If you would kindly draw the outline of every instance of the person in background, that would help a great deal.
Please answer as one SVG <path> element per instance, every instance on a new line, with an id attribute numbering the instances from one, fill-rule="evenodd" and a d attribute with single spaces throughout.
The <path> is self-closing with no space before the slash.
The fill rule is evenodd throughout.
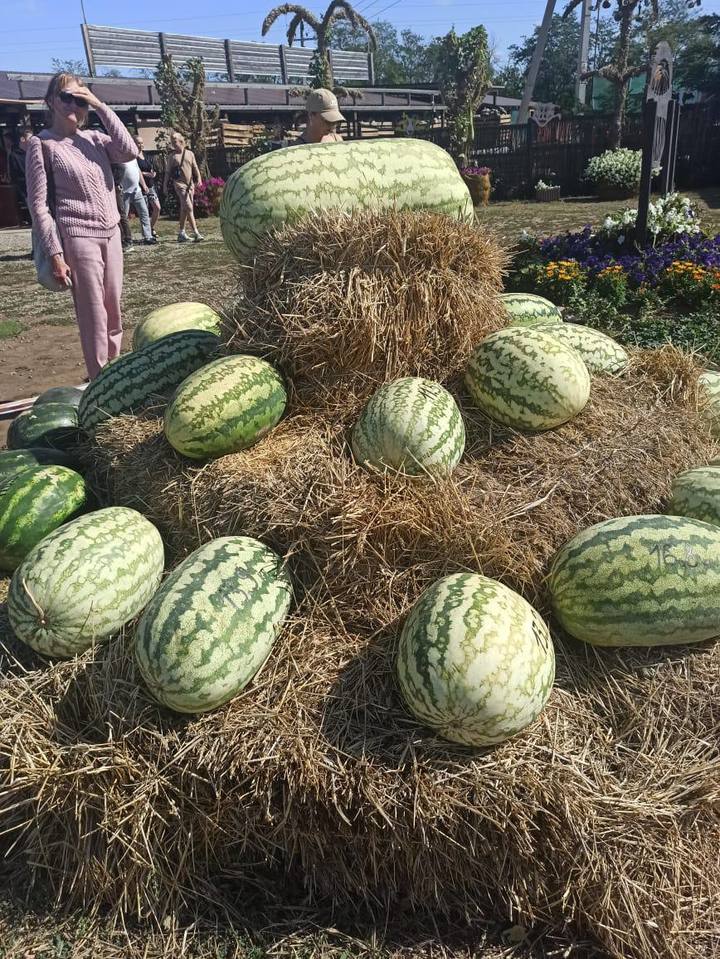
<path id="1" fill-rule="evenodd" d="M 201 181 L 201 175 L 194 154 L 187 148 L 184 137 L 174 130 L 170 136 L 171 148 L 166 167 L 164 182 L 164 192 L 167 193 L 171 180 L 178 200 L 179 210 L 179 230 L 177 242 L 187 242 L 189 238 L 185 231 L 185 223 L 188 222 L 193 233 L 194 242 L 198 242 L 204 238 L 197 229 L 193 206 L 195 188 Z"/>
<path id="2" fill-rule="evenodd" d="M 158 241 L 153 234 L 148 208 L 145 198 L 147 191 L 147 186 L 139 167 L 137 159 L 133 159 L 120 165 L 120 189 L 122 196 L 122 205 L 125 218 L 129 216 L 130 206 L 134 209 L 140 221 L 144 245 L 156 245 Z"/>
<path id="3" fill-rule="evenodd" d="M 161 211 L 161 206 L 156 186 L 157 178 L 157 173 L 150 159 L 145 157 L 143 149 L 143 142 L 140 136 L 136 134 L 134 141 L 139 151 L 138 157 L 137 161 L 147 190 L 145 197 L 149 212 L 153 237 L 157 238 L 155 227 Z"/>
<path id="4" fill-rule="evenodd" d="M 337 125 L 345 120 L 344 116 L 340 113 L 337 97 L 328 89 L 321 88 L 311 91 L 306 100 L 307 122 L 305 129 L 292 145 L 313 144 L 331 142 L 342 142 L 343 138 L 337 131 Z"/>
<path id="5" fill-rule="evenodd" d="M 134 246 L 133 239 L 128 217 L 125 213 L 121 186 L 122 172 L 122 166 L 113 163 L 112 169 L 115 186 L 115 193 L 118 212 L 120 219 L 119 225 L 123 254 L 129 254 L 134 252 Z"/>
<path id="6" fill-rule="evenodd" d="M 136 157 L 137 149 L 129 133 L 115 113 L 103 103 L 73 74 L 61 71 L 50 79 L 45 98 L 50 115 L 50 127 L 31 140 L 27 150 L 26 168 L 29 207 L 39 240 L 51 261 L 54 275 L 59 284 L 70 281 L 82 347 L 89 378 L 93 380 L 107 363 L 119 355 L 122 341 L 121 298 L 123 278 L 123 262 L 116 197 L 111 164 L 129 162 Z M 91 107 L 95 110 L 106 131 L 84 130 Z"/>
<path id="7" fill-rule="evenodd" d="M 26 174 L 25 166 L 26 162 L 25 131 L 10 130 L 4 132 L 4 138 L 7 156 L 7 165 L 9 180 L 15 188 L 22 215 L 28 214 Z"/>

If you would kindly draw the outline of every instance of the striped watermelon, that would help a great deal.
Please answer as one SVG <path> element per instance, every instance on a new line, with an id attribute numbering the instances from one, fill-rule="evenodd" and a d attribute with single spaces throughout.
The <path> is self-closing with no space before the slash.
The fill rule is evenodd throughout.
<path id="1" fill-rule="evenodd" d="M 694 519 L 660 515 L 642 515 L 604 521 L 579 533 L 560 550 L 554 559 L 548 581 L 553 610 L 561 626 L 574 637 L 596 646 L 644 646 L 699 642 L 720 634 L 720 528 Z"/>
<path id="2" fill-rule="evenodd" d="M 85 391 L 78 412 L 81 426 L 89 432 L 105 419 L 132 411 L 149 401 L 151 397 L 171 392 L 191 373 L 206 363 L 220 345 L 219 337 L 207 331 L 189 330 L 171 334 L 149 345 L 141 351 L 124 355 L 105 367 Z"/>
<path id="3" fill-rule="evenodd" d="M 416 718 L 446 739 L 475 747 L 499 743 L 521 731 L 540 714 L 550 694 L 555 674 L 554 648 L 547 627 L 538 613 L 520 596 L 497 581 L 472 573 L 457 573 L 441 579 L 424 592 L 412 610 L 401 633 L 397 662 L 397 673 L 403 700 Z"/>
<path id="4" fill-rule="evenodd" d="M 241 355 L 218 359 L 192 374 L 180 385 L 165 412 L 165 434 L 170 444 L 179 452 L 193 459 L 203 459 L 221 456 L 244 449 L 255 444 L 278 423 L 285 411 L 287 396 L 282 378 L 269 363 L 256 357 Z"/>
<path id="5" fill-rule="evenodd" d="M 711 465 L 686 471 L 678 475 L 673 483 L 671 496 L 666 511 L 670 515 L 687 517 L 713 524 L 720 525 L 720 467 Z"/>
<path id="6" fill-rule="evenodd" d="M 500 296 L 500 300 L 506 312 L 511 326 L 522 325 L 533 325 L 537 323 L 563 323 L 563 318 L 559 308 L 549 300 L 539 295 L 526 293 L 507 293 Z"/>
<path id="7" fill-rule="evenodd" d="M 499 422 L 517 429 L 539 431 L 553 428 L 576 416 L 585 406 L 589 397 L 590 381 L 588 370 L 579 354 L 547 332 L 528 327 L 507 327 L 488 336 L 475 349 L 466 373 L 465 382 L 472 399 L 481 410 Z"/>
<path id="8" fill-rule="evenodd" d="M 135 640 L 135 655 L 140 673 L 155 699 L 166 707 L 182 713 L 204 712 L 217 708 L 237 695 L 252 679 L 270 654 L 292 599 L 292 586 L 279 557 L 257 540 L 240 536 L 218 538 L 199 548 L 173 571 L 148 605 L 139 623 Z"/>
<path id="9" fill-rule="evenodd" d="M 47 403 L 59 403 L 76 407 L 78 406 L 83 394 L 84 390 L 74 387 L 52 387 L 40 394 L 36 399 L 33 406 L 43 405 Z"/>
<path id="10" fill-rule="evenodd" d="M 620 374 L 627 368 L 630 358 L 625 349 L 613 339 L 599 331 L 584 325 L 566 322 L 561 324 L 553 323 L 539 323 L 532 328 L 546 332 L 577 351 L 580 355 L 591 373 L 614 375 Z"/>
<path id="11" fill-rule="evenodd" d="M 135 328 L 133 338 L 133 349 L 138 350 L 169 334 L 189 329 L 202 330 L 219 334 L 221 327 L 221 317 L 211 307 L 199 302 L 177 302 L 157 309 L 148 314 Z"/>
<path id="12" fill-rule="evenodd" d="M 231 175 L 225 187 L 220 208 L 221 229 L 226 246 L 240 260 L 249 260 L 261 234 L 310 212 L 328 209 L 345 211 L 367 209 L 419 209 L 446 214 L 469 222 L 473 221 L 473 207 L 469 192 L 449 154 L 438 146 L 420 139 L 372 140 L 295 146 L 262 155 L 243 165 Z"/>
<path id="13" fill-rule="evenodd" d="M 465 429 L 459 409 L 450 393 L 437 383 L 419 377 L 406 377 L 382 386 L 368 402 L 352 432 L 351 443 L 354 456 L 358 463 L 381 469 L 401 470 L 410 475 L 428 474 L 449 475 L 462 457 L 465 445 Z"/>
<path id="14" fill-rule="evenodd" d="M 34 546 L 47 535 L 85 508 L 87 498 L 84 480 L 78 473 L 65 467 L 52 465 L 27 468 L 0 488 L 0 569 L 8 572 L 14 570 Z"/>
<path id="15" fill-rule="evenodd" d="M 64 403 L 55 403 L 49 402 L 32 408 L 17 416 L 11 423 L 7 437 L 8 448 L 13 449 L 41 447 L 66 451 L 76 445 L 83 434 L 78 426 L 78 412 L 75 407 Z"/>
<path id="16" fill-rule="evenodd" d="M 0 450 L 0 486 L 5 484 L 21 472 L 32 467 L 52 465 L 66 466 L 73 469 L 77 464 L 76 459 L 70 452 L 41 448 L 43 447 L 12 450 Z"/>
<path id="17" fill-rule="evenodd" d="M 703 403 L 703 415 L 715 436 L 720 436 L 720 373 L 705 371 L 698 379 L 700 397 Z"/>
<path id="18" fill-rule="evenodd" d="M 110 507 L 75 519 L 46 536 L 25 558 L 12 577 L 8 599 L 8 612 L 11 626 L 18 638 L 44 656 L 69 658 L 110 637 L 141 612 L 158 587 L 162 576 L 164 561 L 162 540 L 156 528 L 138 512 L 128 508 Z"/>

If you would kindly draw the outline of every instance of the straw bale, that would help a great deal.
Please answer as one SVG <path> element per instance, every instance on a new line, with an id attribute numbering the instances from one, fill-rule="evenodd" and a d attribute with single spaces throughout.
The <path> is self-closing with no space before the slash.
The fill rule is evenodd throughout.
<path id="1" fill-rule="evenodd" d="M 292 383 L 294 408 L 331 409 L 337 416 L 348 417 L 386 380 L 412 374 L 442 381 L 465 367 L 473 347 L 486 335 L 504 324 L 498 296 L 508 256 L 489 233 L 437 214 L 407 211 L 390 213 L 367 212 L 351 214 L 323 212 L 266 235 L 257 249 L 253 267 L 242 271 L 240 292 L 231 310 L 232 349 L 262 353 L 280 366 Z"/>
<path id="2" fill-rule="evenodd" d="M 142 509 L 168 535 L 174 560 L 216 535 L 240 532 L 260 537 L 289 557 L 299 600 L 270 660 L 249 689 L 221 710 L 199 718 L 175 717 L 154 707 L 137 681 L 130 653 L 131 633 L 71 663 L 9 670 L 0 687 L 0 813 L 18 856 L 64 900 L 140 914 L 214 895 L 218 882 L 265 883 L 278 874 L 313 901 L 376 914 L 428 907 L 451 917 L 474 917 L 481 911 L 524 924 L 571 925 L 619 959 L 706 959 L 717 951 L 720 922 L 720 754 L 720 646 L 711 643 L 690 649 L 597 651 L 557 635 L 558 679 L 546 711 L 525 733 L 492 750 L 474 752 L 442 742 L 417 726 L 399 701 L 393 674 L 396 639 L 404 615 L 425 586 L 444 572 L 470 568 L 498 577 L 547 609 L 543 581 L 551 553 L 574 532 L 604 517 L 662 509 L 673 474 L 718 455 L 717 447 L 697 413 L 697 369 L 691 359 L 670 348 L 637 353 L 625 378 L 594 380 L 591 403 L 571 424 L 535 437 L 498 430 L 459 399 L 469 426 L 469 450 L 452 478 L 442 483 L 368 473 L 352 463 L 342 422 L 304 414 L 292 415 L 253 449 L 202 466 L 190 465 L 171 451 L 152 417 L 123 417 L 99 429 L 93 455 L 95 480 L 109 500 Z"/>

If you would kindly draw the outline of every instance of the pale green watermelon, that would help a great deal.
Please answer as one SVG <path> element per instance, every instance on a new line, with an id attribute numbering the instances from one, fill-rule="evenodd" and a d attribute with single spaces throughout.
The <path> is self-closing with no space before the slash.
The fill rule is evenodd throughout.
<path id="1" fill-rule="evenodd" d="M 223 193 L 220 209 L 221 229 L 226 246 L 241 262 L 250 259 L 260 237 L 268 231 L 310 213 L 329 209 L 343 211 L 371 209 L 389 210 L 396 209 L 426 210 L 473 222 L 474 211 L 470 194 L 450 155 L 440 147 L 422 139 L 402 138 L 302 145 L 274 151 L 258 157 L 241 166 L 230 176 Z"/>
<path id="2" fill-rule="evenodd" d="M 579 324 L 566 322 L 562 324 L 552 323 L 539 323 L 532 328 L 543 330 L 576 350 L 580 355 L 591 373 L 613 375 L 621 374 L 627 367 L 630 359 L 625 349 L 612 338 L 595 329 Z"/>
<path id="3" fill-rule="evenodd" d="M 410 613 L 401 634 L 397 662 L 397 675 L 403 699 L 415 718 L 447 740 L 476 747 L 499 743 L 520 732 L 537 718 L 549 697 L 555 674 L 554 648 L 544 619 L 519 595 L 495 580 L 473 573 L 459 573 L 444 577 L 424 592 Z"/>
<path id="4" fill-rule="evenodd" d="M 513 326 L 520 325 L 531 325 L 550 322 L 559 323 L 563 322 L 562 314 L 558 307 L 549 300 L 536 294 L 522 293 L 507 293 L 500 296 L 501 303 L 507 314 L 509 325 Z"/>
<path id="5" fill-rule="evenodd" d="M 370 399 L 353 430 L 351 440 L 354 457 L 359 463 L 381 469 L 400 470 L 410 475 L 429 474 L 448 476 L 462 457 L 465 445 L 465 430 L 460 412 L 451 394 L 437 383 L 418 377 L 406 377 L 384 385 Z"/>
<path id="6" fill-rule="evenodd" d="M 138 350 L 159 339 L 172 333 L 190 329 L 208 331 L 216 334 L 220 333 L 222 320 L 219 314 L 204 303 L 190 301 L 173 303 L 157 309 L 148 314 L 135 328 L 133 336 L 133 349 Z"/>
<path id="7" fill-rule="evenodd" d="M 222 358 L 204 366 L 181 383 L 165 411 L 165 435 L 171 445 L 180 453 L 194 459 L 203 459 L 222 456 L 254 445 L 279 422 L 285 410 L 287 398 L 284 382 L 275 368 L 265 361 L 254 356 L 241 355 Z"/>
<path id="8" fill-rule="evenodd" d="M 109 507 L 75 519 L 46 536 L 27 555 L 13 575 L 8 596 L 8 613 L 11 626 L 18 638 L 44 656 L 70 658 L 107 639 L 140 613 L 159 585 L 164 565 L 163 544 L 158 530 L 138 512 L 124 507 Z"/>
<path id="9" fill-rule="evenodd" d="M 671 515 L 689 517 L 720 526 L 720 467 L 711 465 L 686 471 L 678 475 L 673 483 L 671 495 L 666 512 Z"/>
<path id="10" fill-rule="evenodd" d="M 707 371 L 700 375 L 698 382 L 703 416 L 711 428 L 713 435 L 720 436 L 720 373 Z"/>
<path id="11" fill-rule="evenodd" d="M 270 654 L 292 600 L 292 586 L 280 558 L 259 541 L 245 536 L 221 537 L 199 548 L 173 571 L 151 601 L 140 620 L 135 639 L 135 655 L 140 673 L 153 696 L 163 705 L 182 713 L 205 712 L 216 708 L 234 697 L 250 682 Z"/>
<path id="12" fill-rule="evenodd" d="M 574 637 L 596 646 L 644 646 L 695 643 L 720 635 L 720 527 L 693 519 L 661 515 L 639 515 L 604 521 L 577 534 L 556 555 L 549 575 L 548 586 L 554 612 L 561 626 Z"/>
<path id="13" fill-rule="evenodd" d="M 580 413 L 588 401 L 590 390 L 590 378 L 586 365 L 577 351 L 543 330 L 527 327 L 509 327 L 487 336 L 475 349 L 466 372 L 465 383 L 474 402 L 483 412 L 504 425 L 521 430 L 542 431 L 558 426 Z"/>

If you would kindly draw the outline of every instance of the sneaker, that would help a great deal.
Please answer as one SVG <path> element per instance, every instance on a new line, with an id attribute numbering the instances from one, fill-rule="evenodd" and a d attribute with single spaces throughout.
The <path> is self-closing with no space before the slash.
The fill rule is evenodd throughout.
<path id="1" fill-rule="evenodd" d="M 199 242 L 203 240 L 204 240 L 204 236 L 200 233 L 196 232 L 194 236 L 194 242 Z"/>
<path id="2" fill-rule="evenodd" d="M 158 239 L 159 239 L 159 234 L 154 230 L 153 229 L 152 234 L 153 238 Z"/>
<path id="3" fill-rule="evenodd" d="M 151 237 L 153 238 L 147 238 L 143 239 L 143 244 L 146 245 L 157 245 L 158 241 L 156 237 Z"/>
<path id="4" fill-rule="evenodd" d="M 123 244 L 123 253 L 125 254 L 133 253 L 135 248 L 133 243 Z"/>
<path id="5" fill-rule="evenodd" d="M 184 243 L 189 241 L 189 239 L 187 235 L 183 232 L 178 234 L 177 241 L 179 243 Z"/>

